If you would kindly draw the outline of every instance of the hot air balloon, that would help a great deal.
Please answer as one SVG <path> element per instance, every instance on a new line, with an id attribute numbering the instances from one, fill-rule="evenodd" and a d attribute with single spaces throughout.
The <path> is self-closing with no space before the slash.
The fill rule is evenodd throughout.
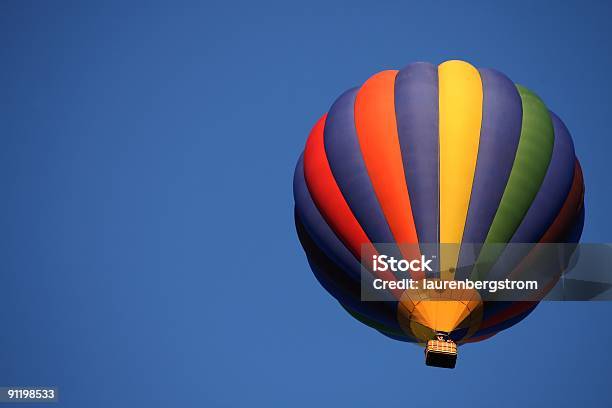
<path id="1" fill-rule="evenodd" d="M 357 320 L 396 340 L 425 345 L 427 365 L 454 367 L 458 345 L 485 340 L 523 320 L 537 305 L 537 301 L 488 301 L 477 298 L 440 302 L 389 292 L 387 298 L 374 301 L 361 300 L 362 246 L 380 243 L 410 244 L 517 243 L 574 243 L 579 241 L 584 220 L 584 187 L 581 169 L 575 154 L 572 139 L 564 123 L 530 90 L 514 83 L 503 74 L 493 69 L 478 69 L 466 62 L 451 60 L 437 66 L 427 63 L 413 63 L 400 70 L 389 70 L 375 74 L 360 86 L 346 91 L 314 125 L 296 167 L 294 179 L 295 220 L 297 232 L 311 268 L 320 284 Z M 463 255 L 461 251 L 445 256 L 445 264 L 456 265 Z"/>

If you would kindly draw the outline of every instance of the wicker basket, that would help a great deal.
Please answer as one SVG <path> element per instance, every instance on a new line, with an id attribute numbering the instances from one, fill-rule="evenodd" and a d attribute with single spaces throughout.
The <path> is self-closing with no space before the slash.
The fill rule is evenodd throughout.
<path id="1" fill-rule="evenodd" d="M 428 340 L 425 350 L 426 360 L 426 365 L 445 368 L 454 368 L 456 364 L 457 354 L 457 346 L 453 341 L 439 340 Z"/>

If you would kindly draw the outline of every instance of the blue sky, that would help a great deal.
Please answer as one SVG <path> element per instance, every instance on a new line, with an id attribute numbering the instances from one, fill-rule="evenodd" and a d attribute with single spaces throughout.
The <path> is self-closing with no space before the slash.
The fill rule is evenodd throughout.
<path id="1" fill-rule="evenodd" d="M 370 406 L 431 404 L 482 407 L 609 405 L 611 352 L 590 352 L 595 341 L 612 342 L 611 303 L 546 303 L 520 324 L 486 342 L 462 348 L 456 371 L 425 368 L 421 348 L 387 339 L 350 318 L 318 284 L 309 269 L 293 227 L 291 173 L 311 126 L 341 92 L 362 82 L 373 73 L 417 61 L 439 62 L 459 58 L 481 67 L 494 67 L 538 93 L 570 128 L 585 173 L 587 216 L 583 242 L 610 242 L 609 124 L 612 57 L 611 5 L 600 2 L 377 2 L 170 2 L 164 3 L 3 1 L 0 5 L 0 188 L 0 260 L 0 385 L 58 385 L 62 406 L 293 406 Z M 542 338 L 555 340 L 542 347 Z"/>

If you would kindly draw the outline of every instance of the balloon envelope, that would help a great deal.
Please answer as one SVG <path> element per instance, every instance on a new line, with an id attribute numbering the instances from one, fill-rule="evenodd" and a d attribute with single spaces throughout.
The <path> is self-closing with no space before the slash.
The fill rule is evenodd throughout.
<path id="1" fill-rule="evenodd" d="M 398 71 L 384 71 L 374 75 L 361 85 L 342 94 L 314 126 L 296 168 L 294 179 L 295 221 L 298 234 L 312 270 L 323 287 L 356 319 L 397 340 L 423 342 L 439 329 L 432 322 L 446 319 L 452 339 L 460 343 L 484 340 L 522 320 L 536 307 L 537 302 L 483 302 L 477 307 L 452 312 L 439 305 L 419 312 L 426 317 L 417 318 L 404 299 L 389 292 L 388 299 L 365 302 L 360 299 L 361 246 L 382 243 L 412 244 L 427 243 L 492 243 L 578 242 L 584 219 L 582 174 L 569 132 L 561 120 L 549 110 L 537 95 L 492 69 L 478 69 L 463 61 L 448 61 L 437 66 L 427 63 L 414 63 Z M 469 254 L 458 245 L 456 250 L 440 259 L 441 278 L 446 279 L 457 264 L 469 261 Z"/>

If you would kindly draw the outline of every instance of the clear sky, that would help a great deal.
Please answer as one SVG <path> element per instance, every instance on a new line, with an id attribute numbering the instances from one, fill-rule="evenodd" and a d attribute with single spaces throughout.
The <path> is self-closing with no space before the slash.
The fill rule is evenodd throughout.
<path id="1" fill-rule="evenodd" d="M 293 227 L 292 171 L 311 126 L 341 92 L 364 81 L 372 73 L 418 61 L 466 60 L 477 66 L 496 68 L 538 93 L 565 122 L 573 135 L 587 181 L 585 242 L 610 242 L 610 118 L 612 11 L 610 3 L 578 1 L 447 2 L 315 1 L 300 2 L 122 2 L 0 1 L 0 336 L 0 385 L 58 385 L 62 406 L 343 407 L 400 406 L 544 407 L 611 406 L 612 303 L 543 303 L 527 320 L 486 342 L 463 347 L 455 371 L 424 367 L 422 349 L 389 339 L 353 320 L 318 284 L 309 269 Z"/>

